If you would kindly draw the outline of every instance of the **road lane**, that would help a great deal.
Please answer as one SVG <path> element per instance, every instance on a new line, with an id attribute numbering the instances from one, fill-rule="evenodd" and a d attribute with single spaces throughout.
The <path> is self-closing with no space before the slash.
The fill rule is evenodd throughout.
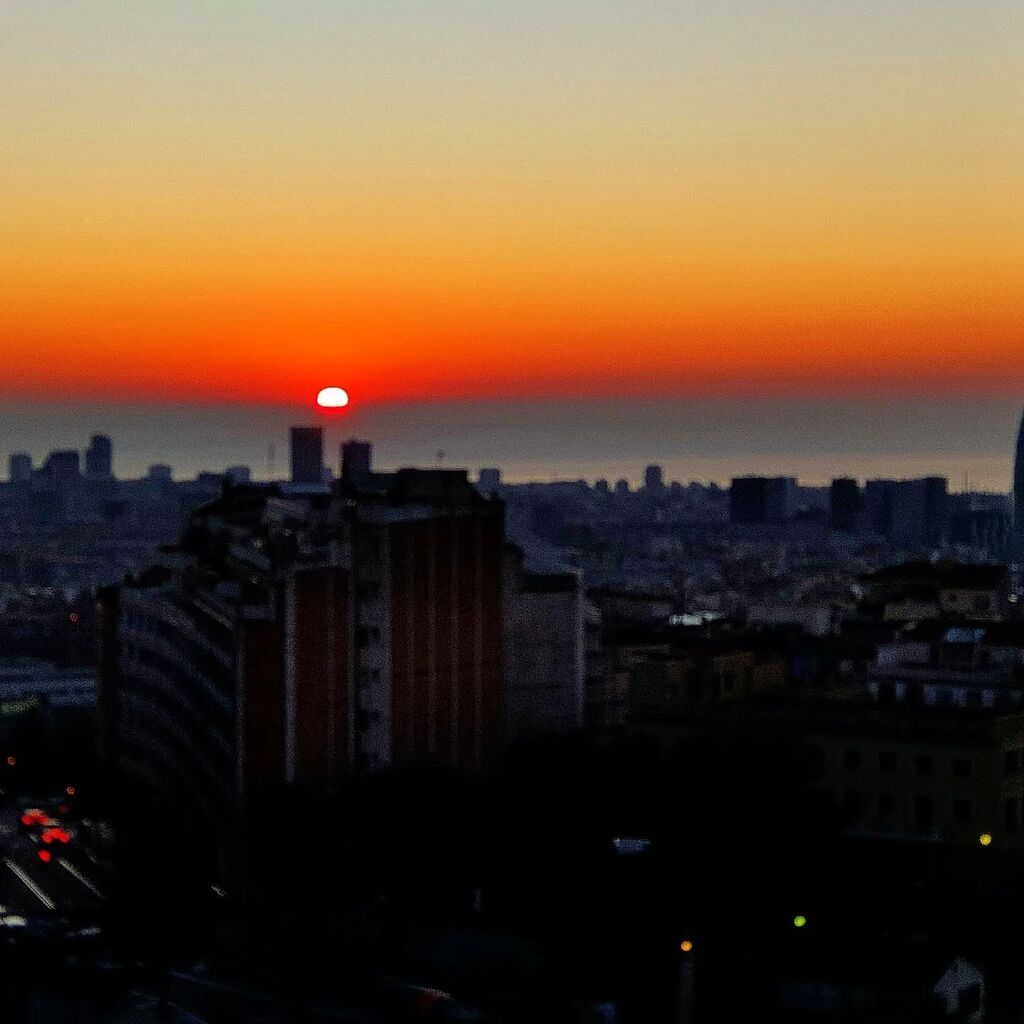
<path id="1" fill-rule="evenodd" d="M 52 911 L 56 909 L 56 903 L 27 873 L 24 869 L 8 857 L 3 857 L 4 863 L 7 867 L 19 880 L 32 895 L 42 904 L 45 909 Z"/>

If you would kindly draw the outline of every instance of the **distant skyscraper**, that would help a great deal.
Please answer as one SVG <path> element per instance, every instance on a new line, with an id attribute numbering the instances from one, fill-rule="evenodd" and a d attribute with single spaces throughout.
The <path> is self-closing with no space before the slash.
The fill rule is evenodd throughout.
<path id="1" fill-rule="evenodd" d="M 607 495 L 610 491 L 610 487 L 607 479 L 602 478 L 595 481 L 594 490 L 598 493 Z"/>
<path id="2" fill-rule="evenodd" d="M 323 430 L 319 427 L 292 427 L 290 432 L 291 454 L 291 482 L 297 484 L 322 485 L 324 478 L 323 451 Z"/>
<path id="3" fill-rule="evenodd" d="M 662 467 L 658 465 L 650 465 L 645 468 L 644 485 L 645 489 L 649 492 L 659 493 L 663 491 L 664 487 L 663 474 Z"/>
<path id="4" fill-rule="evenodd" d="M 102 435 L 93 435 L 90 440 L 90 444 L 85 453 L 85 472 L 88 477 L 94 479 L 109 479 L 112 475 L 112 443 L 109 437 Z"/>
<path id="5" fill-rule="evenodd" d="M 945 478 L 931 477 L 912 480 L 872 480 L 867 482 L 864 494 L 864 516 L 866 528 L 884 537 L 897 547 L 910 549 L 939 546 L 945 539 L 948 531 L 949 515 L 948 485 Z"/>
<path id="6" fill-rule="evenodd" d="M 9 478 L 12 483 L 24 483 L 30 481 L 32 477 L 33 469 L 31 455 L 25 452 L 18 452 L 11 454 L 9 460 Z"/>
<path id="7" fill-rule="evenodd" d="M 830 491 L 830 518 L 831 524 L 834 529 L 846 532 L 853 532 L 857 529 L 860 516 L 862 500 L 861 493 L 858 483 L 855 479 L 837 478 L 832 481 Z"/>
<path id="8" fill-rule="evenodd" d="M 489 494 L 497 492 L 501 486 L 501 471 L 497 468 L 482 468 L 479 474 L 478 489 L 485 494 Z"/>
<path id="9" fill-rule="evenodd" d="M 783 477 L 774 478 L 751 476 L 732 479 L 730 490 L 730 522 L 737 524 L 779 523 L 789 519 L 797 486 L 795 478 Z"/>
<path id="10" fill-rule="evenodd" d="M 893 527 L 893 506 L 896 481 L 885 479 L 867 480 L 864 491 L 864 525 L 867 531 L 887 538 L 891 536 Z"/>
<path id="11" fill-rule="evenodd" d="M 242 485 L 249 484 L 251 480 L 251 471 L 249 466 L 241 465 L 229 466 L 225 471 L 225 477 L 231 484 L 238 485 Z"/>
<path id="12" fill-rule="evenodd" d="M 147 478 L 152 481 L 167 482 L 172 482 L 173 471 L 171 466 L 164 464 L 154 464 L 149 466 Z"/>
<path id="13" fill-rule="evenodd" d="M 342 478 L 347 480 L 352 479 L 361 474 L 368 474 L 372 472 L 372 442 L 351 438 L 340 445 L 340 470 Z"/>
<path id="14" fill-rule="evenodd" d="M 630 487 L 629 482 L 625 479 L 619 479 L 615 485 L 615 494 L 625 495 L 630 493 Z"/>
<path id="15" fill-rule="evenodd" d="M 1024 417 L 1022 417 L 1017 444 L 1014 478 L 1014 539 L 1017 557 L 1024 557 Z"/>

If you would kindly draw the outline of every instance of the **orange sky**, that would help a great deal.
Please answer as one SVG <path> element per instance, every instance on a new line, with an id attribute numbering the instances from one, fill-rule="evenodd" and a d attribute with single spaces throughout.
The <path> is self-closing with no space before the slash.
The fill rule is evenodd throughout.
<path id="1" fill-rule="evenodd" d="M 0 178 L 0 380 L 8 397 L 302 399 L 326 383 L 344 384 L 357 400 L 534 395 L 962 392 L 1014 394 L 1024 390 L 1024 270 L 1022 4 L 996 0 L 963 5 L 924 0 L 872 5 L 805 0 L 612 3 L 526 0 L 516 5 L 421 3 L 282 4 L 60 3 L 43 0 L 0 11 L 0 58 L 5 68 Z"/>

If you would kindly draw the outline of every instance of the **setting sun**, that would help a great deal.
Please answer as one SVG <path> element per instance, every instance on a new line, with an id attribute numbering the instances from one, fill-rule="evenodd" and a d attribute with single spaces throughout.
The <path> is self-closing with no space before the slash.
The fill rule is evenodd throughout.
<path id="1" fill-rule="evenodd" d="M 349 405 L 349 397 L 346 391 L 340 387 L 330 386 L 320 390 L 317 396 L 317 404 L 321 409 L 336 410 L 344 408 Z"/>

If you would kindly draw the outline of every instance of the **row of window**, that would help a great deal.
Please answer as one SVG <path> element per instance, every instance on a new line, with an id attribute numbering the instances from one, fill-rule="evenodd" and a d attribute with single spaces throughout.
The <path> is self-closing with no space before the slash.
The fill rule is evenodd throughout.
<path id="1" fill-rule="evenodd" d="M 899 755 L 893 751 L 879 751 L 877 758 L 878 770 L 883 773 L 892 773 L 898 770 L 900 763 Z M 848 748 L 843 752 L 843 768 L 848 771 L 860 771 L 864 762 L 862 753 L 859 749 Z M 954 777 L 969 779 L 974 775 L 974 762 L 967 758 L 956 758 L 950 763 Z M 914 772 L 919 775 L 931 775 L 935 769 L 934 758 L 929 754 L 918 754 L 913 757 Z M 1014 771 L 1019 770 L 1019 763 L 1015 763 Z M 1011 769 L 1007 766 L 1007 773 L 1011 773 Z"/>
<path id="2" fill-rule="evenodd" d="M 916 794 L 912 802 L 912 815 L 914 831 L 925 832 L 932 830 L 936 823 L 936 800 L 931 794 Z M 846 790 L 842 796 L 842 809 L 848 823 L 856 824 L 864 821 L 867 811 L 863 794 L 855 790 Z M 1020 830 L 1024 809 L 1022 798 L 1012 797 L 1005 800 L 1003 811 L 1004 827 L 1009 834 Z M 876 799 L 876 813 L 878 822 L 884 825 L 894 824 L 897 820 L 897 796 L 892 793 L 880 793 Z M 949 803 L 950 816 L 955 823 L 966 826 L 971 825 L 975 819 L 975 808 L 973 800 L 966 798 L 954 798 Z"/>

